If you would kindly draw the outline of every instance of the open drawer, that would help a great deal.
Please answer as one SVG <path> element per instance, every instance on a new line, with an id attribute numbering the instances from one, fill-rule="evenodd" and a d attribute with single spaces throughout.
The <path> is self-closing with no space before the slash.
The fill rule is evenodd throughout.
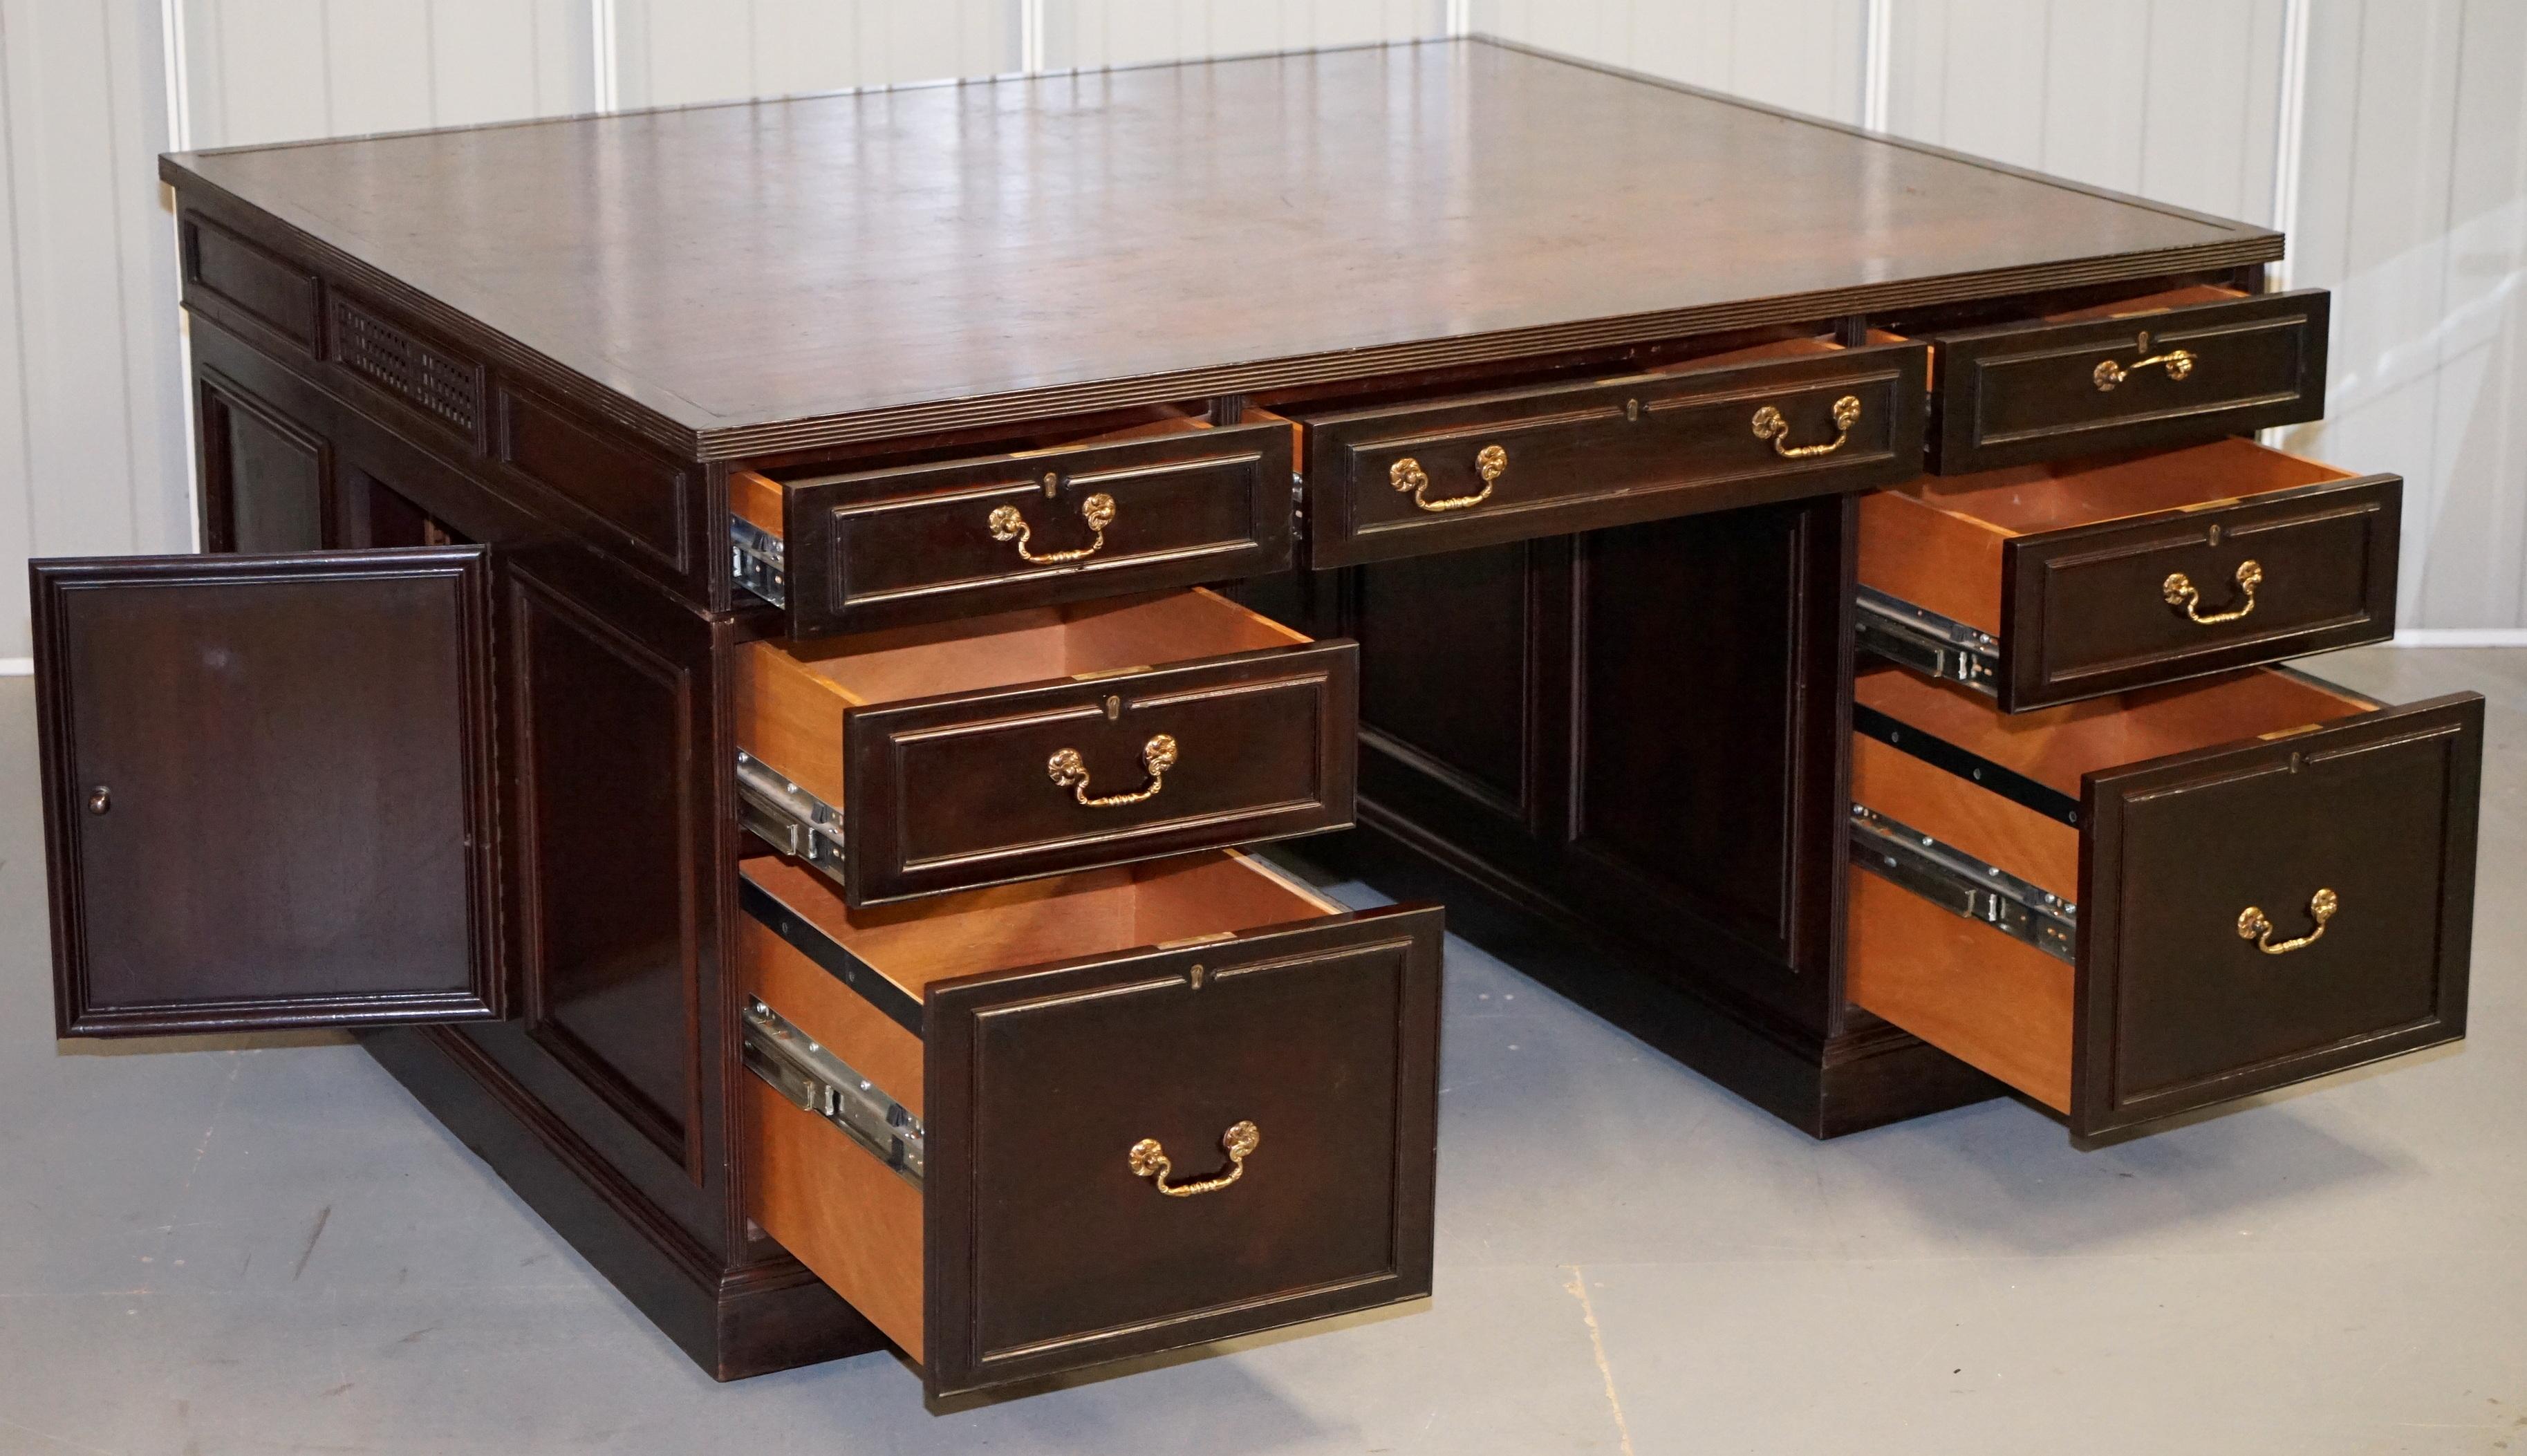
<path id="1" fill-rule="evenodd" d="M 1934 472 L 1963 473 L 2100 451 L 2172 446 L 2320 418 L 2323 412 L 2330 298 L 2321 288 L 2256 296 L 2219 286 L 2199 285 L 2041 317 L 1936 336 L 1929 463 Z"/>
<path id="2" fill-rule="evenodd" d="M 1323 569 L 1867 488 L 1906 478 L 1920 470 L 1927 359 L 1925 345 L 1885 336 L 1866 346 L 1847 349 L 1824 338 L 1785 339 L 1604 378 L 1562 378 L 1478 392 L 1275 405 L 1301 423 L 1305 444 L 1309 565 Z"/>
<path id="3" fill-rule="evenodd" d="M 2157 689 L 2013 716 L 1957 688 L 1894 670 L 1866 673 L 1856 685 L 1846 999 L 2065 1114 L 2075 1136 L 2098 1135 L 2461 1036 L 2464 1030 L 2484 703 L 2472 694 L 2388 707 L 2285 671 L 2259 669 L 2182 689 Z"/>
<path id="4" fill-rule="evenodd" d="M 750 828 L 834 877 L 853 907 L 1107 864 L 1350 826 L 1355 812 L 1358 650 L 1348 640 L 1317 643 L 1205 590 L 1193 590 L 1028 609 L 976 620 L 833 638 L 751 642 L 740 652 L 735 691 L 740 792 Z"/>
<path id="5" fill-rule="evenodd" d="M 2184 449 L 1943 477 L 1921 477 L 1860 502 L 1860 641 L 1878 654 L 1991 694 L 2013 711 L 2390 638 L 2394 634 L 2401 479 L 2389 475 L 2359 476 L 2238 439 Z"/>
<path id="6" fill-rule="evenodd" d="M 1350 912 L 1241 854 L 1216 852 L 873 910 L 848 910 L 820 879 L 777 858 L 743 864 L 740 985 L 746 1017 L 744 1198 L 750 1217 L 917 1361 L 933 1396 L 959 1392 L 1427 1295 L 1431 1276 L 1441 916 L 1435 906 Z"/>
<path id="7" fill-rule="evenodd" d="M 1183 406 L 1139 410 L 981 446 L 965 443 L 782 472 L 736 471 L 729 484 L 737 584 L 785 608 L 788 636 L 800 637 L 869 629 L 1112 595 L 1225 581 L 1287 569 L 1292 560 L 1293 431 L 1287 422 L 1249 408 L 1226 422 Z"/>

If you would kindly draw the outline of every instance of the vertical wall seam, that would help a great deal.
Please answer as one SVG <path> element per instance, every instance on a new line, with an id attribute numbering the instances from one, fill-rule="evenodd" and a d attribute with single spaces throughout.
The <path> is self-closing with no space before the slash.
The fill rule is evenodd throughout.
<path id="1" fill-rule="evenodd" d="M 1045 70 L 1045 0 L 1018 0 L 1020 70 L 1025 75 L 1037 75 Z"/>
<path id="2" fill-rule="evenodd" d="M 8 187 L 0 202 L 7 210 L 8 263 L 13 299 L 14 346 L 18 355 L 17 386 L 20 420 L 20 479 L 26 484 L 20 502 L 28 552 L 33 553 L 35 530 L 32 402 L 28 390 L 25 240 L 20 225 L 19 185 L 25 170 L 16 149 L 18 95 L 13 88 L 0 83 L 0 145 L 9 155 Z M 0 10 L 0 79 L 13 71 L 12 58 L 18 39 L 8 26 L 5 10 Z"/>
<path id="3" fill-rule="evenodd" d="M 1472 32 L 1472 0 L 1445 0 L 1443 15 L 1444 33 L 1450 37 L 1465 37 Z"/>
<path id="4" fill-rule="evenodd" d="M 113 333 L 117 357 L 127 502 L 125 533 L 128 545 L 139 545 L 141 483 L 133 398 L 132 321 L 129 295 L 130 266 L 119 186 L 108 186 L 107 225 L 112 236 L 115 327 Z M 100 45 L 109 159 L 122 156 L 125 139 L 120 132 L 120 104 L 122 78 L 115 51 L 112 21 L 100 6 L 97 36 Z"/>
<path id="5" fill-rule="evenodd" d="M 589 0 L 592 35 L 592 109 L 602 114 L 614 111 L 619 107 L 617 16 L 615 0 Z"/>
<path id="6" fill-rule="evenodd" d="M 1864 50 L 1860 125 L 1869 130 L 1882 132 L 1889 130 L 1893 0 L 1866 0 L 1863 42 Z"/>
<path id="7" fill-rule="evenodd" d="M 2297 230 L 2305 123 L 2308 29 L 2310 22 L 2310 0 L 2284 0 L 2277 104 L 2275 154 L 2270 225 L 2288 238 Z M 2294 264 L 2287 252 L 2282 260 L 2267 267 L 2275 288 L 2289 288 Z"/>
<path id="8" fill-rule="evenodd" d="M 192 406 L 189 322 L 181 307 L 183 253 L 181 235 L 178 231 L 172 250 L 177 266 L 171 293 L 164 301 L 173 310 L 178 377 L 176 429 L 180 442 L 180 466 L 184 480 L 184 536 L 188 550 L 202 550 L 198 447 Z M 187 0 L 161 0 L 160 13 L 169 149 L 190 151 L 193 130 L 189 87 L 189 19 Z M 178 227 L 171 207 L 166 223 L 172 230 Z"/>

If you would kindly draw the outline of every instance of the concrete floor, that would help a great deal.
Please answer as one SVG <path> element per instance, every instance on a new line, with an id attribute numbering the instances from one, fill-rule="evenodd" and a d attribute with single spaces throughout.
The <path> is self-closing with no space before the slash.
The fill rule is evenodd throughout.
<path id="1" fill-rule="evenodd" d="M 2527 1453 L 2527 1022 L 2519 871 L 2527 852 L 2527 652 L 2369 650 L 2327 658 L 2326 673 L 2386 697 L 2475 687 L 2493 698 L 2470 1042 L 2334 1079 L 2101 1152 L 2073 1152 L 2057 1123 L 2006 1100 L 1820 1146 L 1459 943 L 1450 946 L 1435 1301 L 1411 1309 L 1152 1363 L 1131 1375 L 940 1418 L 925 1414 L 914 1375 L 882 1354 L 722 1387 L 707 1380 L 357 1050 L 323 1037 L 174 1048 L 53 1043 L 27 685 L 0 682 L 0 1452 L 1338 1452 L 1932 1453 Z"/>

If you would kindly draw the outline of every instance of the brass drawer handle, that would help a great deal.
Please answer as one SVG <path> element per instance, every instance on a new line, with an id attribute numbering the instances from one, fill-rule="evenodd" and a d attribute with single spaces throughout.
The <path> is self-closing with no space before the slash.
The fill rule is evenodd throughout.
<path id="1" fill-rule="evenodd" d="M 1048 775 L 1057 786 L 1071 789 L 1078 804 L 1095 809 L 1140 804 L 1160 794 L 1164 773 L 1177 764 L 1179 756 L 1178 743 L 1168 734 L 1157 734 L 1145 744 L 1141 758 L 1150 777 L 1147 787 L 1135 792 L 1092 798 L 1087 792 L 1091 775 L 1078 752 L 1067 748 L 1056 752 L 1048 761 Z"/>
<path id="2" fill-rule="evenodd" d="M 1475 458 L 1476 471 L 1484 487 L 1475 494 L 1432 500 L 1426 494 L 1430 480 L 1417 458 L 1409 456 L 1397 460 L 1390 468 L 1390 484 L 1398 493 L 1411 492 L 1416 506 L 1426 512 L 1446 512 L 1471 507 L 1488 498 L 1509 464 L 1504 446 L 1492 444 L 1481 447 Z"/>
<path id="3" fill-rule="evenodd" d="M 1845 395 L 1836 399 L 1831 406 L 1831 418 L 1839 433 L 1831 442 L 1792 447 L 1783 443 L 1789 428 L 1786 419 L 1777 407 L 1767 404 L 1756 411 L 1752 420 L 1752 432 L 1759 439 L 1768 441 L 1781 458 L 1796 459 L 1827 455 L 1847 443 L 1851 430 L 1862 416 L 1862 402 L 1854 395 Z"/>
<path id="4" fill-rule="evenodd" d="M 2231 610 L 2208 614 L 2199 612 L 2199 593 L 2184 572 L 2171 573 L 2162 584 L 2163 598 L 2169 605 L 2182 608 L 2189 619 L 2199 625 L 2213 625 L 2243 619 L 2252 612 L 2256 604 L 2256 592 L 2262 580 L 2262 571 L 2258 562 L 2250 558 L 2241 562 L 2234 573 L 2234 580 L 2243 598 L 2243 604 Z"/>
<path id="5" fill-rule="evenodd" d="M 2183 348 L 2172 349 L 2155 355 L 2148 354 L 2150 335 L 2145 331 L 2138 334 L 2136 349 L 2146 356 L 2125 365 L 2111 358 L 2099 361 L 2092 369 L 2091 379 L 2099 392 L 2110 392 L 2126 381 L 2132 372 L 2154 366 L 2162 367 L 2170 380 L 2181 381 L 2189 377 L 2196 362 L 2196 356 Z"/>
<path id="6" fill-rule="evenodd" d="M 2269 956 L 2278 956 L 2306 948 L 2319 940 L 2339 909 L 2339 896 L 2329 888 L 2319 888 L 2308 901 L 2308 912 L 2316 927 L 2304 936 L 2277 943 L 2270 939 L 2274 927 L 2260 909 L 2250 906 L 2241 913 L 2237 922 L 2238 935 L 2243 939 L 2252 941 L 2262 953 Z"/>
<path id="7" fill-rule="evenodd" d="M 1016 543 L 1017 555 L 1030 564 L 1058 564 L 1088 558 L 1104 547 L 1106 530 L 1114 520 L 1118 510 L 1110 494 L 1100 493 L 1089 495 L 1080 505 L 1080 514 L 1093 531 L 1095 539 L 1086 547 L 1037 554 L 1030 550 L 1031 528 L 1015 505 L 1004 505 L 994 508 L 987 520 L 994 540 Z"/>
<path id="8" fill-rule="evenodd" d="M 1180 1198 L 1219 1191 L 1238 1181 L 1245 1170 L 1245 1159 L 1260 1146 L 1260 1130 L 1252 1120 L 1241 1120 L 1231 1125 L 1223 1134 L 1219 1144 L 1230 1161 L 1226 1173 L 1191 1182 L 1170 1185 L 1167 1180 L 1173 1169 L 1159 1139 L 1144 1139 L 1132 1145 L 1127 1156 L 1133 1174 L 1150 1178 L 1162 1195 Z"/>

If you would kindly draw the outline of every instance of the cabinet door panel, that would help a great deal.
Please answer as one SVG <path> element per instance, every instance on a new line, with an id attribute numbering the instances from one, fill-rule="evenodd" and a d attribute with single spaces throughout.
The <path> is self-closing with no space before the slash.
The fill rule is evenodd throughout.
<path id="1" fill-rule="evenodd" d="M 32 572 L 37 680 L 60 1029 L 64 1036 L 493 1018 L 503 1012 L 496 936 L 488 573 L 485 548 L 470 546 L 269 556 L 173 556 L 35 562 Z"/>

